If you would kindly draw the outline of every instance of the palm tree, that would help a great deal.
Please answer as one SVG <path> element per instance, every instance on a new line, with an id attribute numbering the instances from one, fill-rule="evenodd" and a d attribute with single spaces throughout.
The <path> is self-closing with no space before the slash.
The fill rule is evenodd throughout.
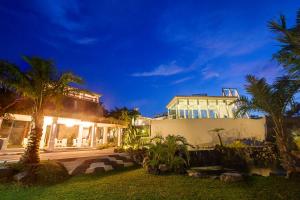
<path id="1" fill-rule="evenodd" d="M 141 135 L 135 125 L 135 122 L 140 113 L 137 109 L 129 109 L 126 107 L 122 107 L 124 108 L 116 108 L 112 110 L 108 113 L 108 117 L 112 117 L 116 119 L 121 120 L 125 122 L 127 127 L 123 135 L 123 144 L 127 145 L 134 148 L 134 149 L 138 149 L 140 147 L 141 143 Z"/>
<path id="2" fill-rule="evenodd" d="M 244 96 L 234 102 L 236 103 L 240 103 L 240 107 L 236 111 L 234 116 L 243 115 L 247 112 L 251 111 L 255 111 L 262 112 L 268 115 L 271 119 L 274 125 L 274 131 L 276 135 L 276 141 L 282 161 L 283 165 L 287 172 L 287 177 L 296 170 L 295 163 L 295 159 L 291 152 L 290 139 L 290 135 L 285 128 L 285 117 L 286 112 L 290 111 L 294 106 L 294 97 L 300 87 L 296 81 L 292 80 L 288 77 L 282 77 L 277 79 L 275 83 L 269 85 L 264 78 L 259 79 L 253 76 L 249 75 L 246 77 L 247 85 L 245 86 L 247 93 L 252 97 L 250 99 Z"/>
<path id="3" fill-rule="evenodd" d="M 58 103 L 59 98 L 70 92 L 77 92 L 68 85 L 71 83 L 82 83 L 81 78 L 73 75 L 72 73 L 66 73 L 60 74 L 57 72 L 53 61 L 44 59 L 37 57 L 23 57 L 28 66 L 26 71 L 11 63 L 4 61 L 0 61 L 0 84 L 4 85 L 8 88 L 13 90 L 32 101 L 32 121 L 33 126 L 29 135 L 29 141 L 24 153 L 20 160 L 21 163 L 26 164 L 38 164 L 40 160 L 39 153 L 39 147 L 42 134 L 42 130 L 44 115 L 44 109 L 47 103 L 51 102 Z"/>
<path id="4" fill-rule="evenodd" d="M 269 24 L 270 29 L 277 34 L 276 40 L 280 43 L 280 45 L 281 49 L 275 54 L 274 53 L 274 58 L 278 60 L 289 72 L 292 76 L 297 77 L 298 81 L 300 78 L 300 8 L 297 13 L 295 26 L 290 28 L 287 27 L 286 20 L 285 16 L 281 15 L 280 20 L 276 21 L 270 21 Z"/>

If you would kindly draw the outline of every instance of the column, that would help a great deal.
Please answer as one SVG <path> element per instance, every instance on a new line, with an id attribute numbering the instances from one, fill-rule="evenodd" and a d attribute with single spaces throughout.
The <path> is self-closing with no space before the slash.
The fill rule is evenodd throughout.
<path id="1" fill-rule="evenodd" d="M 117 129 L 118 133 L 118 137 L 117 135 L 118 139 L 118 141 L 117 146 L 121 146 L 122 138 L 122 129 L 120 128 Z"/>
<path id="2" fill-rule="evenodd" d="M 92 127 L 91 138 L 91 147 L 94 147 L 95 145 L 95 135 L 97 126 L 95 123 Z"/>
<path id="3" fill-rule="evenodd" d="M 82 138 L 83 130 L 83 126 L 81 125 L 79 125 L 79 129 L 77 139 L 77 147 L 81 147 L 82 143 Z"/>
<path id="4" fill-rule="evenodd" d="M 43 123 L 43 127 L 41 140 L 40 145 L 40 149 L 44 148 L 45 146 L 45 139 L 46 135 L 47 125 L 44 121 Z"/>
<path id="5" fill-rule="evenodd" d="M 108 127 L 103 127 L 103 144 L 106 144 L 107 142 L 107 137 Z"/>
<path id="6" fill-rule="evenodd" d="M 58 127 L 56 126 L 58 126 L 57 122 L 57 118 L 55 118 L 55 120 L 54 118 L 51 126 L 50 135 L 48 148 L 49 150 L 53 150 L 54 148 L 55 143 L 55 139 L 57 136 Z"/>
<path id="7" fill-rule="evenodd" d="M 209 101 L 207 100 L 206 112 L 207 118 L 210 118 L 209 111 Z"/>

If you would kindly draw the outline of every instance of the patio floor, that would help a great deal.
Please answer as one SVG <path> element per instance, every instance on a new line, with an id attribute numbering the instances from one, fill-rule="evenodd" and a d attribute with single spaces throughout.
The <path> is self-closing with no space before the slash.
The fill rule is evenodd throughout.
<path id="1" fill-rule="evenodd" d="M 74 158 L 80 158 L 99 157 L 106 156 L 115 154 L 112 147 L 108 149 L 99 150 L 95 149 L 68 149 L 60 150 L 49 152 L 40 152 L 41 160 L 58 160 Z M 6 151 L 0 152 L 0 163 L 7 162 L 17 162 L 20 158 L 24 150 L 20 149 L 16 149 L 15 151 L 9 150 L 11 151 Z"/>

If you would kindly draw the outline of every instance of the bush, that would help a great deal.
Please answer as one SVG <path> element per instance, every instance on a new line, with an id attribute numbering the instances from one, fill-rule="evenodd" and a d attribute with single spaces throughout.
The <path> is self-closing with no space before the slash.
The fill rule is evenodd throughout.
<path id="1" fill-rule="evenodd" d="M 147 151 L 147 155 L 144 159 L 143 163 L 143 167 L 150 173 L 158 174 L 169 171 L 169 172 L 184 173 L 189 165 L 189 158 L 188 147 L 189 145 L 184 137 L 177 135 L 178 136 L 173 135 L 169 135 L 165 138 L 161 137 L 156 137 L 151 140 L 152 143 L 149 144 L 149 150 Z"/>
<path id="2" fill-rule="evenodd" d="M 244 143 L 238 140 L 237 140 L 235 141 L 234 141 L 230 144 L 226 145 L 227 147 L 234 148 L 243 148 L 248 146 Z"/>
<path id="3" fill-rule="evenodd" d="M 40 184 L 52 184 L 61 182 L 67 179 L 69 176 L 68 172 L 64 166 L 58 162 L 52 161 L 42 161 L 38 166 L 36 170 L 36 182 Z"/>
<path id="4" fill-rule="evenodd" d="M 247 158 L 244 153 L 244 149 L 246 148 L 239 148 L 231 147 L 219 146 L 220 145 L 216 146 L 216 151 L 220 153 L 221 155 L 221 165 L 225 168 L 236 169 L 240 171 L 248 171 Z"/>
<path id="5" fill-rule="evenodd" d="M 114 143 L 108 143 L 104 144 L 101 144 L 97 146 L 97 150 L 98 149 L 100 150 L 114 147 L 116 147 L 116 144 Z"/>
<path id="6" fill-rule="evenodd" d="M 61 182 L 67 179 L 69 176 L 68 172 L 65 167 L 61 164 L 55 161 L 42 161 L 41 163 L 34 165 L 25 165 L 19 162 L 17 163 L 6 164 L 12 171 L 13 172 L 9 178 L 8 181 L 12 181 L 14 180 L 14 176 L 19 174 L 20 173 L 25 173 L 26 175 L 20 181 L 20 183 L 27 185 L 33 185 L 40 184 L 44 185 L 49 184 L 53 184 Z"/>
<path id="7" fill-rule="evenodd" d="M 253 166 L 258 167 L 267 167 L 274 168 L 278 167 L 279 160 L 279 155 L 277 150 L 274 144 L 266 143 L 263 146 L 259 147 L 255 147 L 247 146 L 243 147 L 221 146 L 216 146 L 216 150 L 220 152 L 221 154 L 221 162 L 223 166 L 223 167 L 236 169 L 242 171 L 246 171 L 251 167 Z"/>
<path id="8" fill-rule="evenodd" d="M 294 141 L 299 151 L 300 149 L 300 136 L 296 136 L 294 139 Z"/>
<path id="9" fill-rule="evenodd" d="M 144 148 L 137 149 L 129 148 L 125 150 L 130 156 L 132 160 L 136 163 L 140 165 L 143 165 L 143 161 L 144 159 L 147 155 L 147 153 L 148 149 Z"/>

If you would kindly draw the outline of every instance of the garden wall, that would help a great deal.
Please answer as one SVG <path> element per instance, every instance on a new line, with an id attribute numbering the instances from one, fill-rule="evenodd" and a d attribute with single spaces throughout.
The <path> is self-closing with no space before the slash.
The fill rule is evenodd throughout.
<path id="1" fill-rule="evenodd" d="M 166 136 L 171 134 L 184 136 L 188 141 L 191 145 L 208 146 L 213 146 L 219 143 L 218 137 L 216 133 L 209 131 L 216 128 L 223 128 L 224 130 L 220 135 L 224 143 L 228 143 L 234 140 L 238 139 L 251 138 L 255 138 L 258 140 L 264 140 L 266 135 L 266 118 L 256 119 L 226 119 L 174 119 L 152 120 L 151 123 L 151 138 L 157 135 Z"/>

